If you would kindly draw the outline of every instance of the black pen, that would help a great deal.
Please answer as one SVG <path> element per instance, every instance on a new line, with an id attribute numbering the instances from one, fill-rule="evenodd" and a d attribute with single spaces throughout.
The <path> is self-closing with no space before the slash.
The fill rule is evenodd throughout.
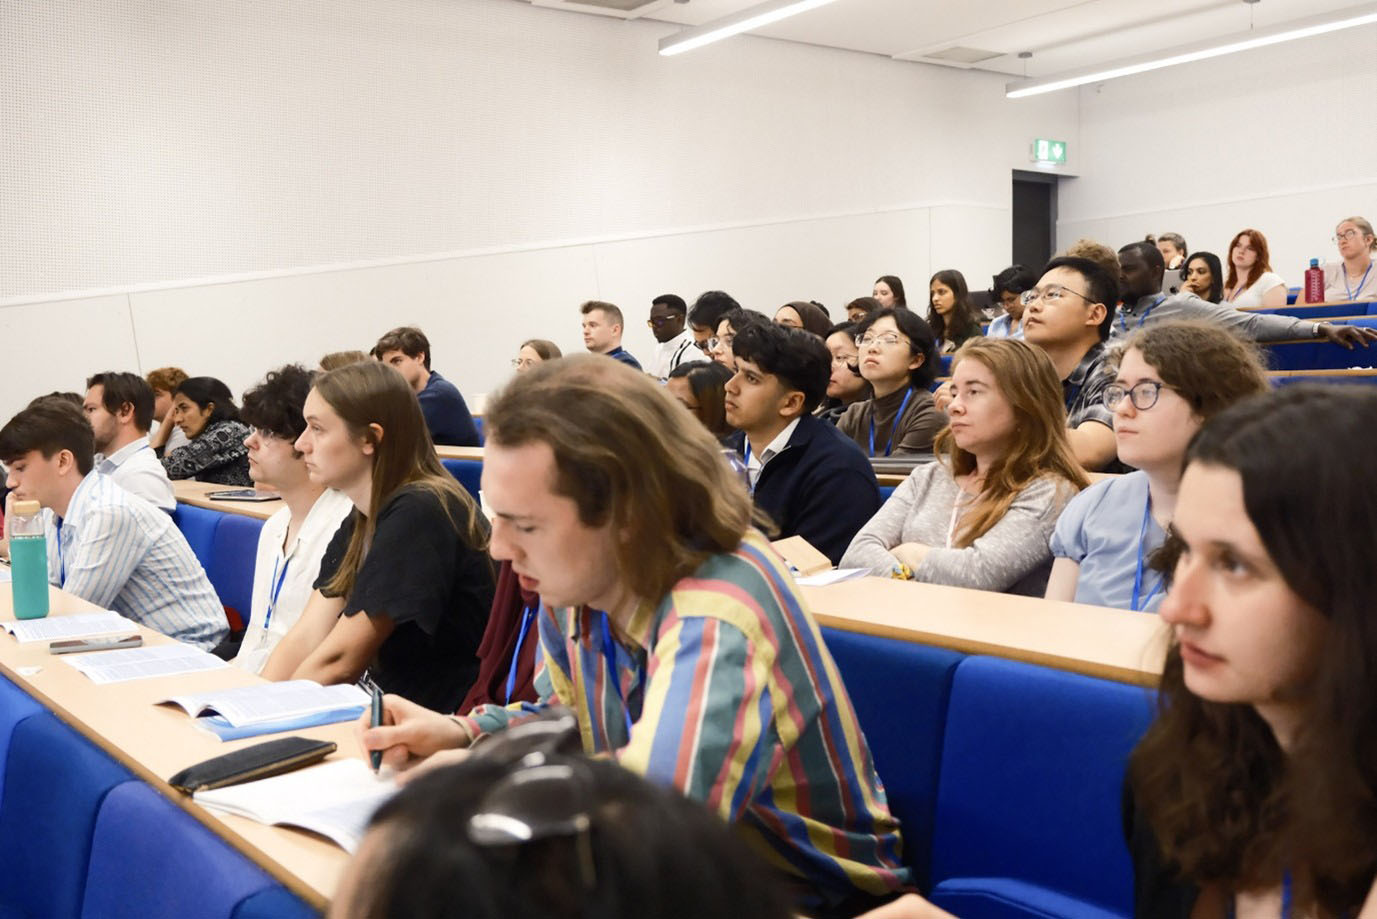
<path id="1" fill-rule="evenodd" d="M 379 686 L 374 683 L 371 687 L 371 715 L 370 722 L 372 727 L 382 726 L 383 712 L 383 695 Z M 372 769 L 375 773 L 380 769 L 382 758 L 382 750 L 373 750 L 369 753 Z"/>

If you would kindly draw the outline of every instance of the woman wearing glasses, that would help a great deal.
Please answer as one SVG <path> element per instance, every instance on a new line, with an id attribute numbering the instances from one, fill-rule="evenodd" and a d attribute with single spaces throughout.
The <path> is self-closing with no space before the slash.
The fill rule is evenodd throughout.
<path id="1" fill-rule="evenodd" d="M 841 432 L 852 438 L 871 457 L 924 454 L 931 451 L 934 438 L 945 422 L 929 391 L 938 369 L 935 336 L 927 322 L 908 309 L 884 308 L 869 315 L 855 327 L 860 376 L 871 385 L 873 397 L 855 403 L 843 412 L 837 424 Z"/>
<path id="2" fill-rule="evenodd" d="M 510 362 L 517 373 L 522 373 L 545 361 L 561 358 L 562 353 L 558 346 L 551 341 L 539 339 L 531 339 L 522 343 L 519 349 L 518 356 Z"/>
<path id="3" fill-rule="evenodd" d="M 1373 265 L 1373 253 L 1377 251 L 1377 241 L 1372 224 L 1361 216 L 1347 217 L 1337 225 L 1334 238 L 1343 261 L 1325 264 L 1325 301 L 1348 301 L 1377 300 L 1377 271 Z"/>
<path id="4" fill-rule="evenodd" d="M 1059 382 L 1050 359 L 1040 350 L 1019 340 L 979 338 L 966 343 L 954 358 L 951 425 L 939 435 L 934 446 L 939 460 L 918 466 L 852 541 L 838 567 L 870 569 L 873 573 L 926 582 L 1038 596 L 1044 592 L 1051 559 L 1047 541 L 1066 500 L 1089 483 L 1068 446 Z"/>
<path id="5" fill-rule="evenodd" d="M 1163 598 L 1163 577 L 1149 569 L 1148 559 L 1162 543 L 1175 510 L 1185 454 L 1193 436 L 1207 420 L 1239 400 L 1269 390 L 1266 375 L 1255 349 L 1219 326 L 1204 321 L 1162 323 L 1136 332 L 1108 360 L 1116 381 L 1104 391 L 1104 404 L 1113 414 L 1118 459 L 1138 471 L 1099 482 L 1072 500 L 1059 519 L 1050 544 L 1055 558 L 1046 598 L 1141 611 L 1155 611 Z"/>

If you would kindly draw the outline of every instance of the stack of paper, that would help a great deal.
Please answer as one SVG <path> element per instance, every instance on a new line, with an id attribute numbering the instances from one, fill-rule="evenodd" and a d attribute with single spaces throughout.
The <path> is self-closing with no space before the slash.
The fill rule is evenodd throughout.
<path id="1" fill-rule="evenodd" d="M 0 623 L 4 629 L 15 636 L 19 643 L 48 642 L 58 640 L 81 639 L 107 635 L 136 633 L 138 628 L 135 622 L 112 611 L 97 612 Z"/>
<path id="2" fill-rule="evenodd" d="M 356 851 L 372 814 L 399 790 L 390 777 L 379 777 L 360 759 L 339 759 L 309 768 L 238 785 L 196 792 L 192 798 L 211 811 L 245 817 L 264 824 L 298 826 L 325 836 L 350 853 Z"/>
<path id="3" fill-rule="evenodd" d="M 309 680 L 295 680 L 171 697 L 158 704 L 175 704 L 194 717 L 194 725 L 224 740 L 229 740 L 357 719 L 369 704 L 369 696 L 353 684 L 323 686 Z"/>
<path id="4" fill-rule="evenodd" d="M 228 667 L 228 663 L 208 653 L 186 644 L 175 644 L 68 655 L 63 658 L 64 663 L 75 668 L 97 684 L 104 684 L 217 669 Z"/>

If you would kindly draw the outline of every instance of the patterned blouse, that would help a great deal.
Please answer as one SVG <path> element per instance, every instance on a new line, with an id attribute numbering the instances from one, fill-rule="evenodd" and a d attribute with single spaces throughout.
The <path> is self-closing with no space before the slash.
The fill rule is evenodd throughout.
<path id="1" fill-rule="evenodd" d="M 253 484 L 248 473 L 247 449 L 243 443 L 251 430 L 240 421 L 221 420 L 208 425 L 186 445 L 167 452 L 161 459 L 170 480 L 195 479 L 199 481 L 236 486 L 249 486 Z"/>

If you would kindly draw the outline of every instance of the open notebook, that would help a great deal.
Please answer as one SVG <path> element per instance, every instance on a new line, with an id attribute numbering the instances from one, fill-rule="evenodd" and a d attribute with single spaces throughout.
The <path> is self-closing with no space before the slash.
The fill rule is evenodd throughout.
<path id="1" fill-rule="evenodd" d="M 231 740 L 353 720 L 359 717 L 369 704 L 369 696 L 353 684 L 322 686 L 310 680 L 294 680 L 170 697 L 157 704 L 176 704 L 193 717 L 195 726 L 225 740 Z"/>
<path id="2" fill-rule="evenodd" d="M 356 851 L 372 814 L 399 790 L 391 775 L 376 775 L 363 760 L 349 758 L 330 761 L 319 765 L 247 783 L 194 793 L 194 800 L 211 811 L 245 817 L 264 824 L 300 827 L 328 838 L 351 854 Z"/>

